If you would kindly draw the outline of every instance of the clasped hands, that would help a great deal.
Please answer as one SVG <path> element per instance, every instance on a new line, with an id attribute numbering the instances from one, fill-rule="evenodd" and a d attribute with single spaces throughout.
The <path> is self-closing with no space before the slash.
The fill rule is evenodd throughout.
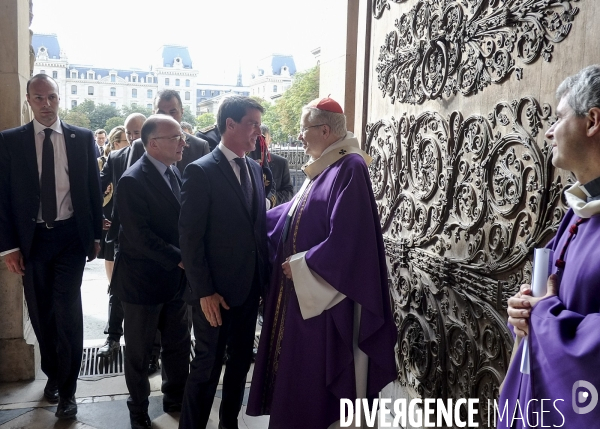
<path id="1" fill-rule="evenodd" d="M 558 278 L 555 274 L 551 274 L 548 279 L 547 284 L 547 294 L 541 297 L 533 297 L 530 284 L 525 284 L 521 285 L 519 292 L 512 297 L 508 299 L 508 321 L 513 327 L 515 334 L 519 337 L 524 337 L 528 335 L 529 324 L 529 320 L 532 310 L 538 302 L 544 299 L 558 294 Z"/>

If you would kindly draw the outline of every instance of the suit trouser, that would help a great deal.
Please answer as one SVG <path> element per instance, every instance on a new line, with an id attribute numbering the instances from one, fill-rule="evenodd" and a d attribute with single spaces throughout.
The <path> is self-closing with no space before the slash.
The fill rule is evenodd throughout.
<path id="1" fill-rule="evenodd" d="M 124 312 L 122 303 L 118 296 L 114 294 L 112 290 L 109 290 L 109 300 L 108 319 L 104 330 L 104 334 L 107 334 L 109 339 L 118 342 L 123 334 L 123 328 Z M 157 330 L 152 353 L 152 355 L 158 358 L 160 353 L 160 332 Z M 115 258 L 118 252 L 118 244 L 115 240 L 113 243 L 115 250 Z"/>
<path id="2" fill-rule="evenodd" d="M 124 334 L 126 343 L 125 360 L 125 377 L 130 396 L 127 404 L 132 414 L 147 412 L 149 403 L 150 387 L 148 376 L 148 367 L 157 329 L 161 332 L 162 376 L 162 383 L 163 401 L 165 405 L 181 403 L 189 370 L 190 342 L 190 334 L 187 321 L 187 306 L 181 298 L 175 298 L 165 303 L 156 305 L 139 305 L 122 302 L 125 316 L 124 321 Z"/>
<path id="3" fill-rule="evenodd" d="M 78 376 L 81 364 L 83 349 L 83 320 L 80 288 L 86 259 L 86 255 L 80 239 L 75 219 L 68 223 L 50 230 L 41 225 L 36 227 L 32 248 L 29 256 L 25 261 L 24 292 L 32 325 L 40 346 L 41 368 L 50 380 L 56 380 L 60 397 L 67 398 L 75 394 Z"/>
<path id="4" fill-rule="evenodd" d="M 195 356 L 190 365 L 190 373 L 186 386 L 179 427 L 183 429 L 192 429 L 205 428 L 207 424 L 221 373 L 223 357 L 226 346 L 229 356 L 225 368 L 221 406 L 219 412 L 219 418 L 223 427 L 229 429 L 238 429 L 238 416 L 241 409 L 247 374 L 251 365 L 259 298 L 258 288 L 255 284 L 246 301 L 240 306 L 226 310 L 221 307 L 222 326 L 218 327 L 210 326 L 198 302 L 191 305 L 195 340 Z"/>
<path id="5" fill-rule="evenodd" d="M 123 325 L 124 313 L 122 304 L 118 296 L 111 292 L 110 291 L 109 299 L 108 320 L 104 330 L 104 334 L 107 334 L 109 338 L 119 343 L 121 337 L 123 334 Z"/>

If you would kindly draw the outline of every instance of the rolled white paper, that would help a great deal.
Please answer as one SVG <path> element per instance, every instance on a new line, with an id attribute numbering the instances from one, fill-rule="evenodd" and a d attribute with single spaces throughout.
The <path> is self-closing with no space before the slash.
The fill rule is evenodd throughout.
<path id="1" fill-rule="evenodd" d="M 554 259 L 554 251 L 546 248 L 534 249 L 533 269 L 531 286 L 533 297 L 540 297 L 545 295 L 547 291 L 547 280 L 552 272 L 552 270 Z M 523 374 L 530 374 L 530 368 L 529 345 L 528 335 L 525 339 L 523 346 L 520 370 Z"/>

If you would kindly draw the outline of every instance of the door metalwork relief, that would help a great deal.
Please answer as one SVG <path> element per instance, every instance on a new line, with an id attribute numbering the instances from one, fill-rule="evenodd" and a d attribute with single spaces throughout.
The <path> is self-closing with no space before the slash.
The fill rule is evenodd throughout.
<path id="1" fill-rule="evenodd" d="M 401 15 L 396 21 L 394 30 L 388 33 L 380 50 L 376 69 L 379 89 L 393 102 L 418 104 L 427 99 L 447 98 L 458 93 L 465 95 L 476 93 L 489 85 L 501 83 L 514 73 L 519 80 L 525 71 L 517 64 L 530 64 L 542 57 L 546 61 L 551 61 L 554 44 L 564 40 L 570 32 L 573 19 L 580 10 L 572 5 L 579 0 L 463 0 L 459 1 L 439 0 L 421 0 L 406 14 Z M 374 1 L 373 17 L 380 18 L 389 5 L 386 0 Z"/>
<path id="2" fill-rule="evenodd" d="M 504 317 L 507 298 L 516 292 L 520 284 L 530 279 L 531 267 L 529 256 L 532 249 L 547 241 L 558 225 L 566 209 L 560 195 L 571 180 L 555 172 L 551 164 L 551 147 L 543 138 L 542 130 L 548 128 L 552 109 L 529 96 L 518 100 L 497 103 L 488 115 L 474 115 L 464 118 L 460 112 L 452 112 L 447 119 L 436 112 L 427 111 L 417 116 L 405 114 L 398 119 L 380 120 L 367 126 L 366 149 L 374 159 L 370 171 L 386 244 L 395 317 L 399 331 L 397 361 L 399 382 L 416 398 L 480 398 L 480 404 L 495 399 L 509 362 L 512 340 Z M 482 423 L 488 420 L 483 407 L 480 414 Z"/>

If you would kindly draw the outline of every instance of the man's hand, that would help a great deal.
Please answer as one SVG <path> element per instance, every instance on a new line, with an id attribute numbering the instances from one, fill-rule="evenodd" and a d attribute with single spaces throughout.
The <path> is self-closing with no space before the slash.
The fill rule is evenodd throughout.
<path id="1" fill-rule="evenodd" d="M 524 337 L 528 335 L 528 321 L 532 310 L 538 302 L 548 297 L 558 295 L 558 277 L 554 274 L 549 276 L 547 283 L 547 293 L 542 297 L 535 297 L 531 296 L 531 290 L 530 285 L 526 284 L 521 285 L 520 291 L 508 300 L 508 307 L 507 312 L 509 317 L 508 322 L 513 326 L 515 334 L 519 337 Z"/>
<path id="2" fill-rule="evenodd" d="M 229 307 L 226 303 L 223 297 L 217 293 L 214 293 L 213 295 L 206 297 L 200 298 L 200 305 L 203 312 L 206 318 L 212 327 L 222 326 L 222 322 L 220 310 L 220 306 L 222 306 L 229 311 Z"/>
<path id="3" fill-rule="evenodd" d="M 24 262 L 22 254 L 19 249 L 15 251 L 10 253 L 4 256 L 5 263 L 9 271 L 17 274 L 24 275 L 24 268 L 25 270 Z"/>
<path id="4" fill-rule="evenodd" d="M 107 230 L 109 229 L 111 225 L 111 221 L 107 219 L 104 218 L 103 221 L 103 230 Z"/>
<path id="5" fill-rule="evenodd" d="M 92 256 L 87 259 L 87 262 L 90 262 L 94 260 L 97 256 L 100 250 L 100 243 L 98 242 L 94 242 L 94 252 Z"/>
<path id="6" fill-rule="evenodd" d="M 283 272 L 286 277 L 291 280 L 293 280 L 292 276 L 292 272 L 291 267 L 289 262 L 291 257 L 288 257 L 282 265 Z"/>
<path id="7" fill-rule="evenodd" d="M 185 270 L 184 266 L 183 261 L 180 261 L 180 263 L 178 265 L 180 268 Z"/>

